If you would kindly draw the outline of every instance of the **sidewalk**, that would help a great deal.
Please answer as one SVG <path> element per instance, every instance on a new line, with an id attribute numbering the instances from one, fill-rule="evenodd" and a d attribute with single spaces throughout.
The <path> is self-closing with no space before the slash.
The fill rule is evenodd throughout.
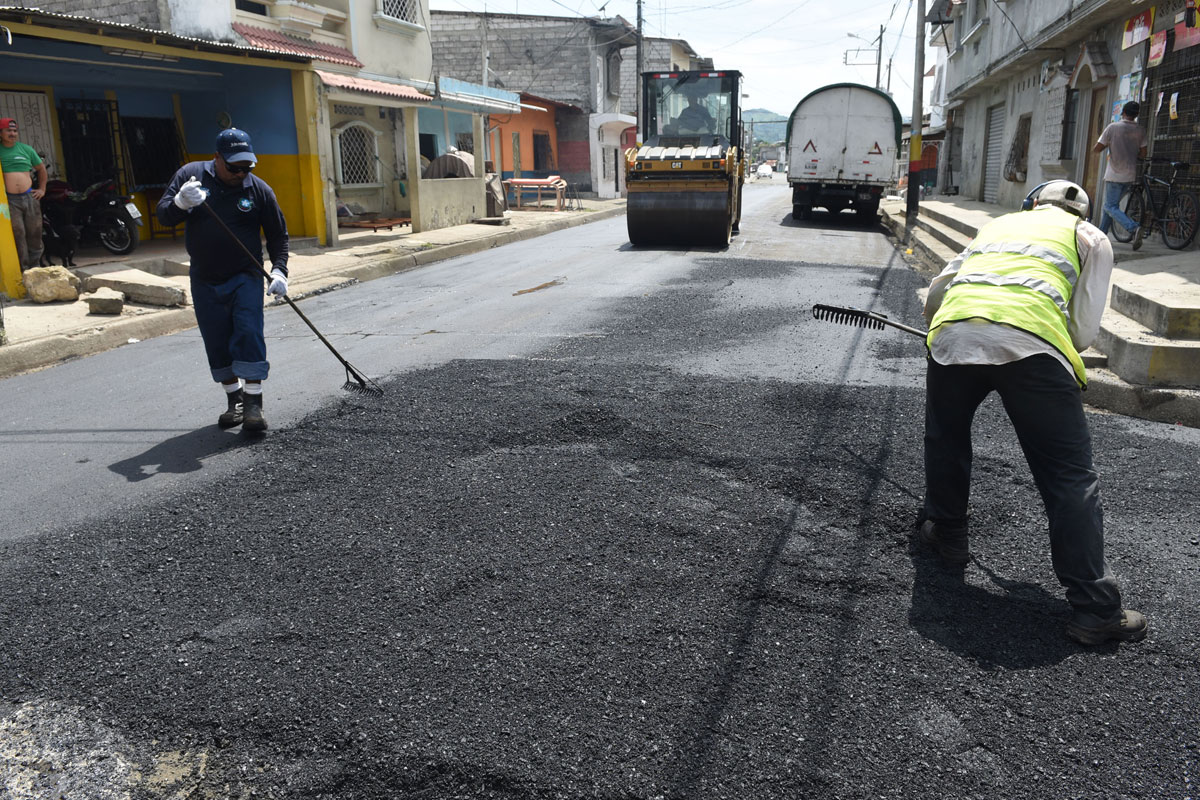
<path id="1" fill-rule="evenodd" d="M 1200 259 L 1194 245 L 1182 251 L 1169 250 L 1155 232 L 1136 253 L 1130 245 L 1112 241 L 1115 259 L 1109 302 L 1096 343 L 1082 354 L 1088 367 L 1089 384 L 1083 400 L 1093 407 L 1148 420 L 1200 427 Z M 1014 209 L 952 196 L 937 196 L 921 201 L 916 226 L 907 226 L 905 200 L 890 197 L 881 204 L 881 219 L 917 263 L 917 267 L 931 278 L 951 259 L 964 249 L 981 225 Z"/>
<path id="2" fill-rule="evenodd" d="M 582 199 L 582 210 L 512 210 L 505 225 L 471 223 L 414 234 L 407 225 L 393 230 L 341 229 L 337 247 L 320 249 L 313 239 L 293 239 L 289 263 L 289 295 L 293 300 L 420 266 L 624 214 L 626 200 L 618 199 Z M 0 348 L 0 379 L 45 368 L 67 360 L 90 355 L 136 341 L 177 332 L 196 325 L 192 306 L 166 307 L 127 302 L 121 315 L 92 315 L 84 301 L 37 304 L 27 299 L 4 302 L 3 318 L 9 344 Z M 139 269 L 188 289 L 185 265 L 188 261 L 181 228 L 178 237 L 143 241 L 131 257 L 115 257 L 98 247 L 76 254 L 76 267 L 119 264 Z"/>

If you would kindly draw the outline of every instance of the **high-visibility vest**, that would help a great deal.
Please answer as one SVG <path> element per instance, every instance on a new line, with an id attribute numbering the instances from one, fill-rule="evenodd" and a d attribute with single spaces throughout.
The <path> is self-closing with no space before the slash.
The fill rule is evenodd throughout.
<path id="1" fill-rule="evenodd" d="M 1029 212 L 1012 213 L 998 218 L 984 226 L 972 242 L 957 274 L 948 285 L 943 301 L 933 318 L 927 338 L 927 346 L 932 350 L 934 340 L 947 322 L 976 318 L 1009 325 L 1039 337 L 1062 353 L 1070 363 L 1080 386 L 1087 386 L 1086 370 L 1068 332 L 1070 298 L 1081 271 L 1075 232 L 1079 218 L 1057 207 L 1048 207 Z"/>

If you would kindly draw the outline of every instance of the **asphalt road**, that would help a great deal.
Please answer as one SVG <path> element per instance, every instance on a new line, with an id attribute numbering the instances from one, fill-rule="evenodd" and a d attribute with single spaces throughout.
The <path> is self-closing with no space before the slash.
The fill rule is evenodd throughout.
<path id="1" fill-rule="evenodd" d="M 812 321 L 812 302 L 859 305 L 917 325 L 923 280 L 898 258 L 881 232 L 846 218 L 791 222 L 786 188 L 758 184 L 748 192 L 742 233 L 728 250 L 629 249 L 621 219 L 589 225 L 304 301 L 306 311 L 356 365 L 386 384 L 382 399 L 340 393 L 341 370 L 282 308 L 270 311 L 269 435 L 257 441 L 214 429 L 221 398 L 205 379 L 196 335 L 169 336 L 0 384 L 10 423 L 3 432 L 4 536 L 0 546 L 0 781 L 5 798 L 752 798 L 1189 798 L 1200 780 L 1197 647 L 1200 558 L 1193 499 L 1197 431 L 1089 412 L 1105 499 L 1110 559 L 1132 605 L 1152 620 L 1145 643 L 1085 650 L 1063 637 L 1067 609 L 1050 568 L 1040 502 L 998 402 L 985 403 L 975 429 L 972 565 L 957 579 L 910 541 L 921 492 L 922 348 L 913 336 Z"/>

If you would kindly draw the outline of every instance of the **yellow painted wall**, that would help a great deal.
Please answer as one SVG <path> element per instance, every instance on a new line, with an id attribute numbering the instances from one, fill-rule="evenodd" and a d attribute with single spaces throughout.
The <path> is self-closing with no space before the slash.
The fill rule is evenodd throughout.
<path id="1" fill-rule="evenodd" d="M 253 173 L 266 182 L 273 190 L 286 220 L 290 237 L 323 237 L 323 217 L 318 223 L 322 228 L 314 228 L 312 220 L 306 220 L 303 205 L 301 158 L 291 155 L 268 155 L 258 154 L 259 161 Z M 134 200 L 145 217 L 154 210 L 147 208 L 144 193 L 137 193 Z M 215 156 L 211 153 L 205 154 L 189 154 L 189 161 L 210 161 Z M 311 172 L 319 173 L 316 164 L 317 158 L 315 154 L 306 158 Z M 141 238 L 148 238 L 149 225 L 145 218 Z"/>
<path id="2" fill-rule="evenodd" d="M 21 267 L 13 233 L 11 225 L 11 213 L 6 194 L 0 194 L 0 287 L 9 298 L 18 299 L 24 296 L 26 292 L 21 276 Z M 0 183 L 4 174 L 0 169 Z"/>

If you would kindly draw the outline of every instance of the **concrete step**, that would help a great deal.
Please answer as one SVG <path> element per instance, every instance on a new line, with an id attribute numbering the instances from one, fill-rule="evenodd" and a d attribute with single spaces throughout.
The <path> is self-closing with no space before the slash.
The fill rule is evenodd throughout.
<path id="1" fill-rule="evenodd" d="M 1144 326 L 1158 336 L 1172 339 L 1193 340 L 1200 339 L 1200 285 L 1185 281 L 1166 286 L 1162 281 L 1139 281 L 1132 279 L 1113 284 L 1109 307 Z"/>
<path id="2" fill-rule="evenodd" d="M 1104 353 L 1092 347 L 1090 347 L 1079 354 L 1086 368 L 1090 369 L 1095 368 L 1108 368 L 1108 356 Z"/>
<path id="3" fill-rule="evenodd" d="M 925 204 L 920 207 L 919 218 L 931 220 L 951 229 L 961 235 L 957 239 L 963 242 L 963 246 L 977 235 L 979 226 L 959 213 L 952 213 L 933 204 Z"/>
<path id="4" fill-rule="evenodd" d="M 881 222 L 916 260 L 921 270 L 935 275 L 941 271 L 947 262 L 955 257 L 960 252 L 948 246 L 922 226 L 918 216 L 918 225 L 907 226 L 903 203 L 890 200 L 881 204 Z"/>
<path id="5" fill-rule="evenodd" d="M 1148 327 L 1135 320 L 1110 310 L 1104 317 L 1095 344 L 1096 349 L 1108 355 L 1108 369 L 1125 381 L 1137 385 L 1176 387 L 1200 387 L 1200 340 L 1167 338 L 1157 334 Z"/>
<path id="6" fill-rule="evenodd" d="M 917 227 L 921 230 L 926 232 L 934 239 L 951 250 L 955 256 L 962 251 L 970 243 L 972 236 L 966 235 L 960 228 L 946 223 L 941 215 L 922 213 L 917 217 Z"/>

